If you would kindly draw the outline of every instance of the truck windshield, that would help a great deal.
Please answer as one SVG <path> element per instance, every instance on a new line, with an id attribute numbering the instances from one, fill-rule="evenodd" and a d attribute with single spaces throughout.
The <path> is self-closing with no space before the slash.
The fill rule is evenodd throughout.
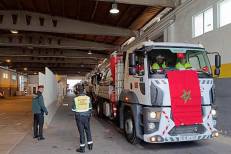
<path id="1" fill-rule="evenodd" d="M 149 52 L 148 53 L 148 61 L 149 73 L 152 77 L 152 75 L 160 74 L 164 74 L 168 71 L 175 70 L 186 70 L 188 69 L 197 71 L 200 77 L 208 77 L 212 74 L 210 65 L 206 52 L 203 50 L 190 49 L 186 49 L 181 51 L 172 50 L 168 49 L 154 49 Z"/>

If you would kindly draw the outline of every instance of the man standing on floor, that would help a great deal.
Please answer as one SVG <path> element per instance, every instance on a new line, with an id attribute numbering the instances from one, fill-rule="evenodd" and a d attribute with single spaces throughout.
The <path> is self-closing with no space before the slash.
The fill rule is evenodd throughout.
<path id="1" fill-rule="evenodd" d="M 93 144 L 90 127 L 90 121 L 92 106 L 91 102 L 90 97 L 84 94 L 84 89 L 83 85 L 79 84 L 76 88 L 77 92 L 77 97 L 75 97 L 73 102 L 72 109 L 75 113 L 75 118 L 77 126 L 79 131 L 80 139 L 80 147 L 75 151 L 77 152 L 84 153 L 85 151 L 85 134 L 86 132 L 88 148 L 90 150 L 92 150 L 93 146 Z"/>
<path id="2" fill-rule="evenodd" d="M 34 134 L 33 138 L 37 138 L 39 140 L 43 140 L 45 139 L 43 135 L 44 116 L 44 112 L 47 116 L 48 114 L 48 113 L 47 109 L 44 104 L 44 100 L 42 94 L 43 90 L 44 92 L 44 87 L 45 86 L 41 85 L 39 87 L 38 85 L 38 90 L 36 95 L 34 95 L 32 102 L 32 110 L 34 117 L 34 125 L 33 130 L 34 128 Z"/>

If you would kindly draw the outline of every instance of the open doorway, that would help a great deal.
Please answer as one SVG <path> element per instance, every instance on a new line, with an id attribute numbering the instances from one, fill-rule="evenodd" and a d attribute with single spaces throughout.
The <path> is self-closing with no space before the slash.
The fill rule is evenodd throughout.
<path id="1" fill-rule="evenodd" d="M 81 82 L 81 80 L 77 79 L 67 79 L 67 90 L 68 94 L 74 94 L 74 87 L 76 84 Z"/>

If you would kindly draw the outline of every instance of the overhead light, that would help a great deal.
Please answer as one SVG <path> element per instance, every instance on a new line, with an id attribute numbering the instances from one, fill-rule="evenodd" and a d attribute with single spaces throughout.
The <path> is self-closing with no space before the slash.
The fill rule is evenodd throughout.
<path id="1" fill-rule="evenodd" d="M 26 67 L 25 66 L 24 71 L 27 71 L 29 69 Z"/>
<path id="2" fill-rule="evenodd" d="M 133 42 L 136 38 L 134 37 L 130 37 L 124 44 L 124 45 L 128 45 Z"/>
<path id="3" fill-rule="evenodd" d="M 90 49 L 88 53 L 90 56 L 92 53 Z"/>
<path id="4" fill-rule="evenodd" d="M 119 12 L 118 7 L 117 9 L 117 5 L 118 4 L 114 3 L 112 5 L 112 9 L 111 7 L 110 12 L 112 14 L 118 14 Z"/>
<path id="5" fill-rule="evenodd" d="M 34 75 L 37 75 L 36 71 L 35 73 L 34 71 Z"/>
<path id="6" fill-rule="evenodd" d="M 157 22 L 161 22 L 159 21 L 161 20 L 159 16 L 157 19 Z"/>
<path id="7" fill-rule="evenodd" d="M 9 31 L 13 34 L 18 34 L 18 31 L 16 30 L 11 30 Z"/>
<path id="8" fill-rule="evenodd" d="M 155 23 L 156 23 L 160 22 L 161 18 L 162 18 L 167 15 L 171 10 L 172 12 L 172 8 L 166 8 L 162 11 L 156 16 L 145 25 L 143 26 L 144 27 L 139 30 L 142 32 L 143 32 Z"/>
<path id="9" fill-rule="evenodd" d="M 9 59 L 7 59 L 6 62 L 9 63 L 12 61 Z"/>

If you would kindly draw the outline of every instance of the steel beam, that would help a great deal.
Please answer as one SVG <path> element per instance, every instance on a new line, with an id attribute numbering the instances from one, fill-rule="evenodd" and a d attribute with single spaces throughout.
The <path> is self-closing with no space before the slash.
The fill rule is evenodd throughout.
<path id="1" fill-rule="evenodd" d="M 71 49 L 90 50 L 118 50 L 119 47 L 117 46 L 112 45 L 103 43 L 99 43 L 90 41 L 85 41 L 73 39 L 71 39 L 63 37 L 57 37 L 52 35 L 36 34 L 15 34 L 17 35 L 12 34 L 9 34 L 5 35 L 1 35 L 0 38 L 0 46 L 7 47 L 19 47 L 38 48 L 45 48 L 64 49 Z"/>
<path id="2" fill-rule="evenodd" d="M 93 69 L 91 68 L 79 68 L 81 67 L 77 68 L 78 67 L 74 68 L 65 68 L 53 67 L 49 67 L 50 70 L 55 71 L 64 71 L 62 72 L 76 71 L 89 72 Z M 44 67 L 40 67 L 34 68 L 27 67 L 28 71 L 39 71 L 45 69 Z M 24 71 L 24 68 L 12 68 L 20 71 Z"/>
<path id="3" fill-rule="evenodd" d="M 13 64 L 15 62 L 19 62 L 36 63 L 68 63 L 72 64 L 77 63 L 81 63 L 85 64 L 86 63 L 93 64 L 97 64 L 98 62 L 98 60 L 94 59 L 77 59 L 77 60 L 74 58 L 70 58 L 68 59 L 64 58 L 60 58 L 44 57 L 43 58 L 37 57 L 15 57 L 11 60 Z M 4 62 L 8 59 L 10 58 L 8 57 L 0 57 L 0 61 L 3 62 Z"/>
<path id="4" fill-rule="evenodd" d="M 91 23 L 60 17 L 55 16 L 51 16 L 46 14 L 37 13 L 25 11 L 19 11 L 15 10 L 11 11 L 0 10 L 0 15 L 2 15 L 3 19 L 1 24 L 0 25 L 0 29 L 10 30 L 8 29 L 10 29 L 26 31 L 45 32 L 52 33 L 73 34 L 79 34 L 96 35 L 117 36 L 135 36 L 137 33 L 134 31 L 127 29 L 110 26 L 95 24 L 96 23 Z"/>
<path id="5" fill-rule="evenodd" d="M 48 49 L 28 49 L 10 48 L 0 48 L 0 57 L 10 57 L 10 59 L 14 59 L 14 57 L 41 57 L 39 58 L 47 57 L 60 58 L 64 58 L 87 59 L 91 59 L 106 58 L 110 55 L 106 54 L 101 54 L 95 53 L 91 55 L 89 55 L 87 51 L 75 50 L 66 50 Z"/>
<path id="6" fill-rule="evenodd" d="M 129 4 L 138 5 L 153 6 L 158 6 L 171 7 L 175 7 L 175 0 L 115 0 L 116 3 L 120 3 Z M 99 1 L 114 2 L 114 0 L 97 0 Z"/>
<path id="7" fill-rule="evenodd" d="M 33 68 L 40 67 L 52 67 L 69 68 L 73 68 L 78 67 L 85 68 L 85 67 L 89 68 L 93 68 L 97 65 L 94 63 L 91 64 L 87 63 L 33 63 L 27 62 L 29 63 L 25 62 L 14 62 L 9 64 L 5 62 L 0 65 L 4 66 L 8 66 L 16 68 L 22 68 L 29 67 Z"/>
<path id="8" fill-rule="evenodd" d="M 43 68 L 47 67 L 50 68 L 58 68 L 66 70 L 71 69 L 85 69 L 83 70 L 93 69 L 95 65 L 83 64 L 47 64 L 31 63 L 13 63 L 8 67 L 13 68 L 18 68 L 16 69 L 25 68 L 34 68 L 32 69 Z M 6 64 L 2 65 L 5 66 L 9 66 Z"/>
<path id="9" fill-rule="evenodd" d="M 51 71 L 57 74 L 77 74 L 84 73 L 85 74 L 91 72 L 91 70 L 65 70 L 67 71 L 63 70 L 57 70 L 49 68 Z M 27 73 L 36 72 L 44 72 L 45 70 L 45 68 L 40 68 L 42 69 L 30 69 L 32 70 L 28 69 L 29 70 L 25 71 L 21 69 L 16 69 L 18 73 L 19 72 Z"/>
<path id="10" fill-rule="evenodd" d="M 75 70 L 69 71 L 61 71 L 57 70 L 53 71 L 55 70 L 50 70 L 54 73 L 60 75 L 79 75 L 84 76 L 89 72 L 83 71 L 73 71 Z M 20 73 L 27 74 L 32 75 L 32 74 L 40 72 L 45 73 L 45 69 L 40 69 L 42 70 L 33 70 L 29 71 L 31 70 L 25 71 L 21 70 L 17 70 L 17 72 L 22 72 Z"/>

